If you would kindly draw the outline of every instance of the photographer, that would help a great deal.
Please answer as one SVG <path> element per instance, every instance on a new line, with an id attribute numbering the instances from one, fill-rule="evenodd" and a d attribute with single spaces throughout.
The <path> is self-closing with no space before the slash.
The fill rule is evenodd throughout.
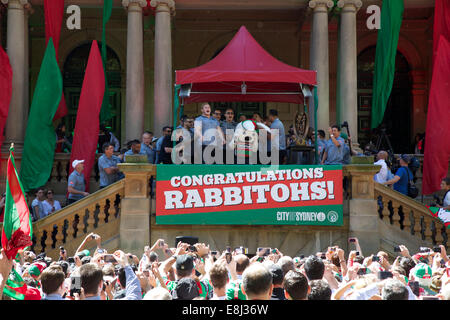
<path id="1" fill-rule="evenodd" d="M 330 138 L 327 142 L 323 155 L 322 159 L 321 164 L 327 165 L 338 164 L 345 164 L 345 143 L 344 139 L 340 135 L 341 133 L 339 125 L 334 125 L 328 129 L 329 134 Z"/>
<path id="2" fill-rule="evenodd" d="M 413 180 L 413 175 L 408 166 L 411 157 L 405 154 L 402 154 L 399 159 L 400 167 L 396 172 L 394 178 L 391 179 L 381 184 L 388 185 L 393 185 L 393 189 L 407 196 L 408 196 L 408 188 L 409 180 Z"/>

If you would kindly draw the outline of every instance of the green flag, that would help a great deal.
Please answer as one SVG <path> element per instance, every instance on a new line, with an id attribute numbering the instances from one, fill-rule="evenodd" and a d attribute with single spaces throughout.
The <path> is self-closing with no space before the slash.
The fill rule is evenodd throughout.
<path id="1" fill-rule="evenodd" d="M 371 129 L 376 128 L 382 123 L 387 103 L 391 93 L 395 71 L 395 62 L 400 29 L 402 22 L 402 17 L 404 9 L 403 0 L 384 0 L 382 5 L 381 18 L 381 28 L 378 32 L 373 87 L 373 95 L 371 116 Z"/>
<path id="2" fill-rule="evenodd" d="M 107 74 L 106 70 L 107 58 L 106 35 L 106 24 L 109 20 L 111 16 L 112 12 L 113 0 L 104 0 L 103 11 L 103 24 L 102 35 L 101 52 L 105 77 L 105 90 L 101 109 L 100 114 L 100 124 L 104 123 L 112 118 L 111 108 L 110 104 L 109 95 L 109 91 L 107 79 Z"/>
<path id="3" fill-rule="evenodd" d="M 25 192 L 43 186 L 48 180 L 51 173 L 56 143 L 56 134 L 52 122 L 62 96 L 62 76 L 57 62 L 52 39 L 49 39 L 37 81 L 27 124 L 20 173 L 20 178 Z"/>
<path id="4" fill-rule="evenodd" d="M 14 149 L 11 145 L 10 154 L 7 164 L 7 173 L 5 191 L 6 196 L 5 197 L 4 218 L 1 239 L 1 244 L 7 257 L 11 259 L 17 256 L 18 251 L 32 245 L 32 225 L 31 218 L 25 194 L 20 180 L 17 173 L 13 153 Z"/>

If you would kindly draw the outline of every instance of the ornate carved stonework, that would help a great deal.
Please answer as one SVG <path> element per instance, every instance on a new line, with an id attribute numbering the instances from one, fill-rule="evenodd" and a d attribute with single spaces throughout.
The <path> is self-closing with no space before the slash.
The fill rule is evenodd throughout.
<path id="1" fill-rule="evenodd" d="M 346 7 L 350 7 L 353 6 L 353 7 L 356 11 L 360 9 L 362 6 L 362 1 L 360 0 L 339 0 L 338 3 L 338 7 L 342 8 Z"/>
<path id="2" fill-rule="evenodd" d="M 310 1 L 309 2 L 309 7 L 314 9 L 323 6 L 327 6 L 325 7 L 331 8 L 334 6 L 334 2 L 331 0 L 312 0 Z"/>
<path id="3" fill-rule="evenodd" d="M 175 14 L 175 1 L 173 0 L 151 0 L 150 4 L 151 6 L 156 8 L 156 13 L 161 12 L 170 12 L 173 17 Z"/>
<path id="4" fill-rule="evenodd" d="M 14 5 L 13 4 L 25 6 L 25 5 L 29 4 L 28 1 L 29 0 L 2 0 L 0 1 L 4 4 Z"/>
<path id="5" fill-rule="evenodd" d="M 139 4 L 142 8 L 147 6 L 147 2 L 144 0 L 122 0 L 122 5 L 126 8 L 127 8 L 131 5 L 129 4 L 135 3 Z"/>

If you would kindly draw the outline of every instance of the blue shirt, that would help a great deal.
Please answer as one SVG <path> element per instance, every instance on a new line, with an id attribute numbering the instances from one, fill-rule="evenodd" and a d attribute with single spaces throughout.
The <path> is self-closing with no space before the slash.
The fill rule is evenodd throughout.
<path id="1" fill-rule="evenodd" d="M 393 185 L 393 189 L 405 195 L 409 194 L 408 193 L 408 184 L 409 180 L 412 180 L 413 178 L 411 171 L 406 167 L 401 167 L 396 171 L 395 175 L 400 177 L 400 180 Z"/>
<path id="2" fill-rule="evenodd" d="M 141 146 L 141 153 L 143 153 L 147 155 L 148 161 L 150 163 L 155 163 L 156 154 L 156 150 L 155 150 L 149 146 L 145 145 L 147 144 L 142 143 Z"/>
<path id="3" fill-rule="evenodd" d="M 116 167 L 118 163 L 122 162 L 121 161 L 120 158 L 114 155 L 113 155 L 109 158 L 104 154 L 99 158 L 98 163 L 100 179 L 100 187 L 105 187 L 119 180 L 119 176 L 117 172 L 116 173 L 108 174 L 106 173 L 105 168 Z"/>
<path id="4" fill-rule="evenodd" d="M 334 144 L 331 138 L 327 141 L 326 145 L 325 150 L 327 153 L 327 157 L 324 162 L 325 165 L 338 164 L 345 164 L 344 158 L 345 156 L 345 146 L 344 148 L 345 143 L 344 139 L 340 137 L 339 137 L 335 139 L 339 142 L 340 146 L 338 147 Z"/>
<path id="5" fill-rule="evenodd" d="M 322 156 L 324 149 L 325 151 L 326 145 L 327 145 L 325 140 L 319 139 L 318 139 L 317 143 L 318 149 L 318 153 L 321 157 Z"/>
<path id="6" fill-rule="evenodd" d="M 41 300 L 67 300 L 69 299 L 65 299 L 59 294 L 52 294 L 46 295 L 44 292 L 43 298 L 42 296 Z"/>
<path id="7" fill-rule="evenodd" d="M 163 141 L 165 136 L 164 135 L 157 139 L 155 150 L 156 152 L 155 158 L 155 162 L 156 164 L 160 163 L 161 157 L 160 153 L 162 144 Z"/>
<path id="8" fill-rule="evenodd" d="M 215 139 L 214 134 L 217 131 L 212 131 L 211 129 L 217 130 L 217 127 L 221 127 L 219 123 L 215 118 L 211 117 L 206 117 L 202 115 L 200 115 L 200 116 L 196 118 L 194 124 L 194 128 L 201 127 L 203 140 L 202 141 L 202 145 L 208 145 L 212 143 Z"/>
<path id="9" fill-rule="evenodd" d="M 69 186 L 75 189 L 75 190 L 85 192 L 85 179 L 83 173 L 78 173 L 75 169 L 70 175 L 68 181 L 68 186 Z M 81 194 L 77 194 L 69 193 L 68 199 L 69 198 L 70 199 L 79 200 L 81 199 L 85 196 Z"/>
<path id="10" fill-rule="evenodd" d="M 135 155 L 135 153 L 133 153 L 133 152 L 131 149 L 127 151 L 123 154 L 126 155 Z M 145 155 L 147 154 L 143 151 L 142 150 L 142 146 L 138 154 L 141 155 Z"/>
<path id="11" fill-rule="evenodd" d="M 279 150 L 286 150 L 286 139 L 284 126 L 282 122 L 277 118 L 271 123 L 270 129 L 276 129 L 278 130 L 279 138 Z M 271 140 L 269 140 L 268 143 L 268 150 L 272 149 L 271 148 Z"/>

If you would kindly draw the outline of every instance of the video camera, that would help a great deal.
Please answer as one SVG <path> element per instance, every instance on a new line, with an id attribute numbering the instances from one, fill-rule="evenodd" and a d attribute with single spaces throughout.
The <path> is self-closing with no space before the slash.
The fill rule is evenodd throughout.
<path id="1" fill-rule="evenodd" d="M 349 126 L 347 121 L 344 121 L 341 126 L 342 128 L 346 127 L 348 130 Z"/>

